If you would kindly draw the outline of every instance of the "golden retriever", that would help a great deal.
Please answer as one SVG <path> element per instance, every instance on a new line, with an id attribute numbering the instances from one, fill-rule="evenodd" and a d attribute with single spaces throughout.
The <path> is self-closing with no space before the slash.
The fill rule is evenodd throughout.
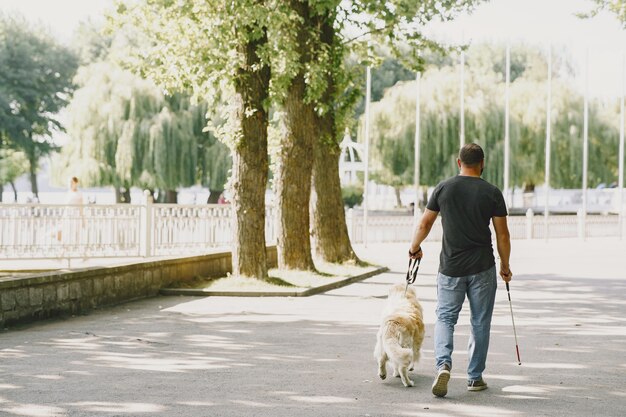
<path id="1" fill-rule="evenodd" d="M 405 284 L 395 284 L 389 290 L 388 300 L 382 316 L 382 321 L 377 336 L 377 341 L 373 356 L 378 360 L 379 375 L 383 381 L 386 377 L 386 364 L 389 359 L 393 367 L 394 376 L 399 376 L 405 387 L 414 386 L 413 382 L 408 376 L 408 371 L 413 369 L 420 357 L 420 349 L 424 338 L 425 330 L 423 321 L 422 308 L 417 299 L 415 290 L 412 286 L 405 290 Z"/>

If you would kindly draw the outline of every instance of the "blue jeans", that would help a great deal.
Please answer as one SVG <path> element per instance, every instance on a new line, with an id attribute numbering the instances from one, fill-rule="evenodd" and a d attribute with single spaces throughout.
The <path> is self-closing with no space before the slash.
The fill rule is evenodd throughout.
<path id="1" fill-rule="evenodd" d="M 492 268 L 474 275 L 459 277 L 450 277 L 439 273 L 437 279 L 438 300 L 436 312 L 437 318 L 434 337 L 436 366 L 437 370 L 446 363 L 452 368 L 453 337 L 454 329 L 466 295 L 469 301 L 471 317 L 471 333 L 468 346 L 469 363 L 467 371 L 469 380 L 480 380 L 485 367 L 489 343 L 491 322 L 497 286 L 497 277 L 495 265 Z"/>

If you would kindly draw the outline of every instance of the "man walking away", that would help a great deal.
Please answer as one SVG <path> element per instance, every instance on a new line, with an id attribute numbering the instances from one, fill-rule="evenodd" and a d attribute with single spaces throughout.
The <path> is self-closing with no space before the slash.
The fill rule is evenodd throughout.
<path id="1" fill-rule="evenodd" d="M 453 337 L 454 329 L 466 295 L 469 301 L 471 316 L 471 333 L 468 347 L 467 390 L 480 392 L 488 387 L 482 376 L 486 363 L 497 282 L 489 221 L 493 222 L 500 259 L 500 275 L 506 283 L 512 278 L 509 262 L 511 246 L 507 222 L 507 211 L 503 196 L 499 189 L 481 178 L 484 167 L 484 152 L 479 145 L 473 143 L 462 146 L 457 161 L 461 173 L 438 184 L 429 200 L 421 221 L 415 232 L 409 252 L 409 257 L 421 259 L 423 255 L 420 245 L 428 235 L 439 213 L 442 217 L 443 236 L 439 270 L 437 281 L 438 300 L 436 312 L 437 318 L 434 337 L 434 347 L 437 373 L 431 392 L 438 397 L 446 396 L 452 367 Z"/>

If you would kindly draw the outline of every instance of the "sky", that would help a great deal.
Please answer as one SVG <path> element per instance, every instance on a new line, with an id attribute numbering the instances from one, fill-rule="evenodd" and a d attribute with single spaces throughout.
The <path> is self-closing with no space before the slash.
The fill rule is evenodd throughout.
<path id="1" fill-rule="evenodd" d="M 591 19 L 584 20 L 576 17 L 575 13 L 589 10 L 593 3 L 588 0 L 493 0 L 479 5 L 473 13 L 460 16 L 452 22 L 431 24 L 426 29 L 426 33 L 440 40 L 454 42 L 469 42 L 488 41 L 517 43 L 522 42 L 547 49 L 551 43 L 555 51 L 564 48 L 568 49 L 578 68 L 577 85 L 582 89 L 584 85 L 584 63 L 585 51 L 589 50 L 589 89 L 591 96 L 618 97 L 621 89 L 622 55 L 626 48 L 626 32 L 614 16 L 608 13 L 603 13 Z M 0 12 L 18 11 L 29 20 L 42 22 L 61 42 L 68 43 L 80 21 L 90 18 L 95 21 L 101 19 L 105 10 L 112 8 L 114 0 L 0 0 Z"/>
<path id="2" fill-rule="evenodd" d="M 453 22 L 431 24 L 427 29 L 426 33 L 440 40 L 452 42 L 474 42 L 485 41 L 511 43 L 513 49 L 515 44 L 521 42 L 547 49 L 551 44 L 554 52 L 567 48 L 575 64 L 578 75 L 576 81 L 579 88 L 583 91 L 585 82 L 585 54 L 589 54 L 589 92 L 591 96 L 618 97 L 621 89 L 623 53 L 626 49 L 626 31 L 614 15 L 604 12 L 590 19 L 579 19 L 574 13 L 589 11 L 594 3 L 587 0 L 493 0 L 480 6 L 471 14 L 457 17 Z"/>

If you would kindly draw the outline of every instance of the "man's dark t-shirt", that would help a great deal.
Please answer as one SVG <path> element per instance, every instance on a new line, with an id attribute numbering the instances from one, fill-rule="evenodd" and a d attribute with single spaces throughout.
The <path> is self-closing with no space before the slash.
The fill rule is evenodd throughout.
<path id="1" fill-rule="evenodd" d="M 489 224 L 492 217 L 502 217 L 507 216 L 507 211 L 503 196 L 499 189 L 481 178 L 457 175 L 438 184 L 427 204 L 427 209 L 441 213 L 443 230 L 443 238 L 439 272 L 447 276 L 456 277 L 471 275 L 484 271 L 495 265 L 490 229 Z"/>

